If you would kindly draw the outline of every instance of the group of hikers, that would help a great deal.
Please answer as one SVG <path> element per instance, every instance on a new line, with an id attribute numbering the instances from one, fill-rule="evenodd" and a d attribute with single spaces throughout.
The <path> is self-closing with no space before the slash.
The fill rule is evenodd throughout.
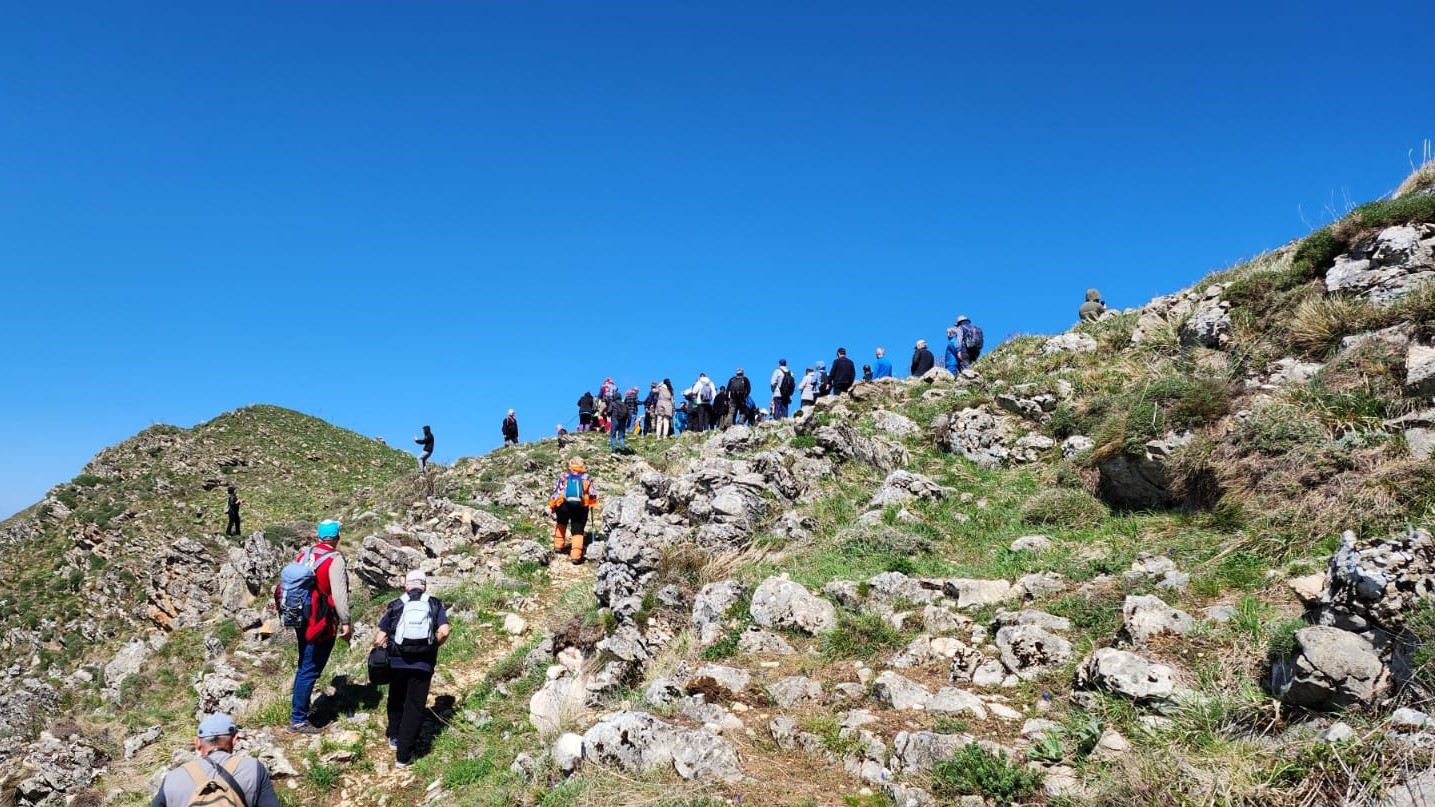
<path id="1" fill-rule="evenodd" d="M 718 384 L 702 372 L 692 384 L 679 392 L 670 379 L 651 382 L 645 396 L 633 385 L 623 392 L 610 376 L 602 384 L 597 395 L 586 390 L 578 400 L 578 432 L 598 431 L 610 434 L 610 453 L 627 451 L 627 435 L 654 435 L 661 438 L 688 431 L 706 431 L 741 424 L 754 425 L 767 419 L 788 418 L 795 397 L 801 406 L 810 406 L 821 396 L 846 394 L 855 383 L 893 377 L 894 368 L 883 347 L 876 348 L 873 362 L 863 365 L 860 375 L 845 348 L 839 347 L 830 368 L 821 360 L 806 368 L 800 380 L 782 358 L 768 377 L 767 405 L 762 407 L 754 396 L 759 394 L 743 368 L 738 368 L 725 384 Z M 970 366 L 981 354 L 984 339 L 982 330 L 963 314 L 948 328 L 944 367 L 954 374 Z M 933 368 L 936 360 L 925 340 L 917 340 L 909 368 L 912 375 L 921 376 Z M 557 428 L 560 437 L 567 433 L 561 423 Z"/>
<path id="2" fill-rule="evenodd" d="M 578 402 L 578 431 L 606 431 L 610 436 L 610 451 L 625 451 L 628 432 L 666 437 L 688 430 L 703 431 L 788 417 L 793 397 L 806 407 L 822 396 L 846 394 L 857 382 L 893 377 L 894 367 L 879 346 L 870 365 L 864 363 L 860 377 L 845 349 L 840 347 L 830 369 L 821 360 L 806 368 L 800 381 L 782 359 L 768 378 L 769 407 L 757 406 L 752 382 L 741 367 L 721 386 L 702 373 L 692 385 L 678 393 L 669 379 L 651 383 L 647 395 L 640 398 L 637 386 L 623 391 L 607 377 L 596 396 L 586 391 Z M 340 550 L 341 524 L 329 519 L 317 525 L 315 541 L 282 570 L 274 602 L 284 626 L 293 628 L 299 656 L 294 676 L 288 732 L 302 736 L 323 732 L 310 721 L 312 694 L 337 641 L 352 636 L 347 570 Z M 451 633 L 444 603 L 428 593 L 426 573 L 417 568 L 406 573 L 401 596 L 389 602 L 380 616 L 370 657 L 371 670 L 381 664 L 388 687 L 386 736 L 399 768 L 410 765 L 415 755 L 438 651 Z M 200 759 L 168 772 L 151 807 L 204 803 L 278 807 L 268 770 L 256 759 L 232 755 L 238 728 L 228 714 L 214 714 L 201 721 L 195 743 Z M 589 516 L 599 497 L 582 457 L 572 456 L 557 480 L 546 502 L 555 522 L 552 548 L 575 564 L 582 563 L 590 540 Z M 983 331 L 961 315 L 948 330 L 943 366 L 954 374 L 966 369 L 983 351 Z M 937 365 L 925 340 L 917 340 L 909 367 L 912 376 L 922 376 Z M 1098 291 L 1092 288 L 1079 312 L 1082 321 L 1095 321 L 1107 311 Z M 239 500 L 233 484 L 228 489 L 226 535 L 240 533 Z M 427 425 L 413 441 L 421 446 L 420 473 L 425 473 L 435 444 L 432 430 Z M 511 408 L 500 427 L 506 445 L 518 443 L 518 423 Z"/>

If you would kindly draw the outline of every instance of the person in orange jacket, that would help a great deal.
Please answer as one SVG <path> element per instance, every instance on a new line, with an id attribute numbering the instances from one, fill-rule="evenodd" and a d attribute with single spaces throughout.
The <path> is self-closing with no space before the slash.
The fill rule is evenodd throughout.
<path id="1" fill-rule="evenodd" d="M 556 553 L 568 552 L 572 564 L 581 564 L 584 558 L 585 532 L 590 510 L 598 501 L 593 481 L 587 472 L 582 458 L 576 456 L 569 459 L 568 468 L 559 478 L 549 501 L 549 507 L 556 517 L 554 537 L 554 549 Z"/>

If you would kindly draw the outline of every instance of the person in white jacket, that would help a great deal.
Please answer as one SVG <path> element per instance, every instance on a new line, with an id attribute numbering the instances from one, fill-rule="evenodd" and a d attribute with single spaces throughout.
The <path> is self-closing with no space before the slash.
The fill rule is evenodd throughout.
<path id="1" fill-rule="evenodd" d="M 709 378 L 704 373 L 700 373 L 696 381 L 684 394 L 692 396 L 696 402 L 696 422 L 693 427 L 697 431 L 705 431 L 711 428 L 713 424 L 712 415 L 712 404 L 717 395 L 717 388 Z"/>
<path id="2" fill-rule="evenodd" d="M 809 407 L 814 403 L 817 396 L 817 392 L 818 381 L 813 369 L 809 367 L 805 369 L 805 374 L 799 384 L 801 406 L 805 408 Z"/>
<path id="3" fill-rule="evenodd" d="M 772 395 L 771 410 L 772 419 L 780 419 L 788 417 L 791 400 L 791 394 L 786 395 L 782 393 L 783 380 L 791 375 L 785 359 L 781 359 L 770 378 L 770 387 Z"/>

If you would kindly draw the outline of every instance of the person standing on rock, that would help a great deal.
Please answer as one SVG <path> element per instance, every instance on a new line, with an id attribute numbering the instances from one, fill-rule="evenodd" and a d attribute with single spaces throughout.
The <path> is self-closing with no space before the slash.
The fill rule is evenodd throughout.
<path id="1" fill-rule="evenodd" d="M 947 328 L 947 344 L 944 354 L 944 368 L 955 375 L 961 368 L 961 349 L 958 339 L 958 329 L 954 326 Z"/>
<path id="2" fill-rule="evenodd" d="M 696 403 L 695 412 L 695 418 L 690 420 L 690 427 L 700 432 L 710 429 L 713 425 L 713 403 L 717 394 L 717 389 L 713 382 L 704 373 L 700 373 L 696 381 L 689 391 Z"/>
<path id="3" fill-rule="evenodd" d="M 964 370 L 971 366 L 981 355 L 984 339 L 981 329 L 974 325 L 968 317 L 961 315 L 955 320 L 956 336 L 958 349 L 959 370 Z"/>
<path id="4" fill-rule="evenodd" d="M 626 433 L 628 426 L 628 409 L 624 398 L 615 389 L 611 395 L 603 399 L 604 411 L 607 418 L 610 438 L 610 453 L 627 452 Z"/>
<path id="5" fill-rule="evenodd" d="M 926 339 L 919 339 L 916 343 L 911 363 L 910 372 L 913 377 L 921 377 L 935 366 L 934 356 L 928 348 Z"/>
<path id="6" fill-rule="evenodd" d="M 225 532 L 226 536 L 239 536 L 241 532 L 240 506 L 243 502 L 237 495 L 235 486 L 230 484 L 227 488 L 227 496 L 226 513 L 228 520 Z"/>
<path id="7" fill-rule="evenodd" d="M 796 390 L 797 383 L 788 367 L 785 359 L 780 359 L 777 367 L 770 377 L 770 386 L 772 393 L 771 411 L 773 419 L 782 419 L 788 417 L 793 394 Z"/>
<path id="8" fill-rule="evenodd" d="M 751 422 L 751 410 L 747 407 L 747 402 L 752 390 L 750 380 L 745 376 L 743 368 L 737 368 L 734 375 L 730 378 L 727 384 L 730 412 L 728 423 Z"/>
<path id="9" fill-rule="evenodd" d="M 396 751 L 396 766 L 405 767 L 411 764 L 427 707 L 427 702 L 439 648 L 449 637 L 451 629 L 442 600 L 427 593 L 426 574 L 421 570 L 412 570 L 405 576 L 405 594 L 389 604 L 380 620 L 373 645 L 387 650 L 391 675 L 387 704 L 387 735 L 389 747 Z"/>
<path id="10" fill-rule="evenodd" d="M 595 405 L 595 400 L 591 392 L 585 391 L 577 403 L 579 420 L 578 431 L 581 432 L 591 431 L 593 428 Z"/>
<path id="11" fill-rule="evenodd" d="M 673 389 L 669 380 L 665 379 L 655 387 L 656 396 L 654 427 L 658 438 L 665 438 L 673 435 L 673 422 L 675 411 Z"/>
<path id="12" fill-rule="evenodd" d="M 1087 289 L 1085 301 L 1079 308 L 1079 319 L 1083 322 L 1096 322 L 1107 309 L 1098 289 Z"/>
<path id="13" fill-rule="evenodd" d="M 261 762 L 251 757 L 233 754 L 239 728 L 228 714 L 211 714 L 200 722 L 194 744 L 198 758 L 166 773 L 150 807 L 186 807 L 199 801 L 201 794 L 212 799 L 201 803 L 221 803 L 222 793 L 226 791 L 238 797 L 237 801 L 249 807 L 281 807 L 268 770 Z"/>
<path id="14" fill-rule="evenodd" d="M 569 461 L 567 470 L 560 476 L 549 501 L 549 508 L 555 516 L 554 549 L 557 554 L 568 552 L 572 564 L 581 564 L 584 557 L 585 532 L 590 510 L 598 501 L 593 481 L 587 472 L 582 457 L 574 456 Z"/>
<path id="15" fill-rule="evenodd" d="M 885 349 L 881 347 L 877 347 L 875 353 L 875 360 L 872 366 L 872 380 L 892 377 L 893 373 L 892 363 L 885 356 Z"/>
<path id="16" fill-rule="evenodd" d="M 434 438 L 429 425 L 423 426 L 423 437 L 413 437 L 415 443 L 421 445 L 422 449 L 419 459 L 419 466 L 421 475 L 426 473 L 428 461 L 432 455 L 434 448 Z"/>
<path id="17" fill-rule="evenodd" d="M 639 416 L 639 407 L 641 402 L 639 396 L 639 391 L 637 386 L 633 386 L 624 394 L 624 402 L 628 411 L 628 423 L 626 427 L 627 431 L 636 434 L 640 423 Z"/>
<path id="18" fill-rule="evenodd" d="M 800 393 L 800 407 L 804 409 L 810 409 L 814 402 L 817 396 L 818 379 L 812 368 L 805 368 L 805 373 L 799 385 Z"/>
<path id="19" fill-rule="evenodd" d="M 839 347 L 831 371 L 830 384 L 834 395 L 845 394 L 856 381 L 856 369 L 854 363 L 848 358 L 844 348 Z"/>
<path id="20" fill-rule="evenodd" d="M 295 628 L 298 659 L 292 690 L 292 707 L 288 731 L 297 734 L 319 734 L 321 730 L 310 723 L 311 699 L 313 690 L 327 664 L 337 638 L 347 641 L 352 634 L 349 606 L 348 576 L 344 559 L 338 550 L 341 526 L 337 520 L 324 520 L 317 527 L 317 542 L 310 548 L 299 553 L 294 562 L 308 565 L 313 575 L 313 586 L 306 624 Z M 276 589 L 276 607 L 280 607 L 280 592 Z"/>
<path id="21" fill-rule="evenodd" d="M 519 441 L 519 433 L 518 424 L 516 419 L 515 410 L 509 409 L 506 417 L 502 423 L 501 430 L 504 440 L 504 445 L 517 445 Z"/>

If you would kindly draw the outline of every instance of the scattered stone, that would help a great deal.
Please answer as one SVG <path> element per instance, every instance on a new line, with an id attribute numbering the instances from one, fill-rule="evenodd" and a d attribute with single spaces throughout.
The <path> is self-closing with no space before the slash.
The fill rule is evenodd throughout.
<path id="1" fill-rule="evenodd" d="M 890 505 L 898 505 L 921 500 L 941 500 L 946 494 L 946 489 L 928 477 L 923 475 L 903 470 L 895 470 L 888 474 L 881 487 L 868 503 L 869 508 L 883 508 Z"/>
<path id="2" fill-rule="evenodd" d="M 1115 730 L 1109 728 L 1103 731 L 1092 754 L 1095 759 L 1111 759 L 1125 755 L 1132 749 L 1131 743 Z"/>
<path id="3" fill-rule="evenodd" d="M 1178 332 L 1182 345 L 1190 347 L 1202 347 L 1215 350 L 1221 349 L 1231 340 L 1233 333 L 1233 326 L 1229 313 L 1230 303 L 1216 299 L 1207 299 L 1180 327 Z"/>
<path id="4" fill-rule="evenodd" d="M 1141 703 L 1157 703 L 1170 700 L 1176 692 L 1173 669 L 1165 665 L 1149 661 L 1133 653 L 1108 647 L 1096 649 L 1076 670 L 1075 684 L 1077 688 L 1100 690 Z"/>
<path id="5" fill-rule="evenodd" d="M 1208 607 L 1202 610 L 1203 616 L 1206 621 L 1216 624 L 1224 624 L 1229 622 L 1238 615 L 1238 611 L 1236 607 L 1228 604 L 1221 604 Z"/>
<path id="6" fill-rule="evenodd" d="M 793 647 L 782 637 L 778 635 L 754 626 L 750 626 L 740 636 L 738 642 L 738 650 L 744 653 L 763 655 L 792 655 L 796 653 Z"/>
<path id="7" fill-rule="evenodd" d="M 505 633 L 511 636 L 519 636 L 526 632 L 527 628 L 526 620 L 517 614 L 511 613 L 505 615 L 503 623 L 503 629 Z"/>
<path id="8" fill-rule="evenodd" d="M 923 686 L 893 671 L 885 671 L 877 676 L 873 684 L 872 694 L 875 699 L 897 710 L 914 709 L 923 709 L 931 697 L 931 693 Z"/>
<path id="9" fill-rule="evenodd" d="M 1293 664 L 1278 665 L 1273 672 L 1277 691 L 1284 700 L 1292 704 L 1318 710 L 1326 710 L 1358 706 L 1371 706 L 1388 693 L 1391 683 L 1389 674 L 1370 641 L 1359 635 L 1332 627 L 1317 625 L 1298 630 L 1295 634 L 1296 650 Z"/>
<path id="10" fill-rule="evenodd" d="M 768 687 L 768 693 L 776 704 L 780 707 L 790 709 L 805 703 L 819 701 L 822 696 L 822 688 L 815 680 L 802 676 L 791 676 L 779 680 Z"/>
<path id="11" fill-rule="evenodd" d="M 920 427 L 912 420 L 902 415 L 885 410 L 877 410 L 872 413 L 873 424 L 878 430 L 896 437 L 906 437 L 914 435 L 920 432 Z"/>
<path id="12" fill-rule="evenodd" d="M 811 594 L 801 585 L 783 576 L 767 578 L 759 585 L 752 598 L 750 614 L 757 624 L 769 628 L 786 628 L 800 630 L 810 635 L 817 635 L 834 629 L 837 621 L 835 608 L 832 603 Z"/>
<path id="13" fill-rule="evenodd" d="M 1005 580 L 991 580 L 956 578 L 943 580 L 943 592 L 955 600 L 958 608 L 967 609 L 997 604 L 1020 597 L 1022 592 Z"/>
<path id="14" fill-rule="evenodd" d="M 1003 666 L 1023 680 L 1028 680 L 1056 666 L 1066 662 L 1071 658 L 1071 646 L 1068 641 L 1034 624 L 1018 624 L 1000 628 L 997 632 L 995 641 Z"/>
<path id="15" fill-rule="evenodd" d="M 1327 608 L 1396 633 L 1404 628 L 1406 616 L 1421 604 L 1435 599 L 1435 542 L 1427 530 L 1417 529 L 1375 540 L 1359 540 L 1352 531 L 1344 532 L 1340 546 L 1331 558 L 1325 590 L 1319 602 Z"/>
<path id="16" fill-rule="evenodd" d="M 123 748 L 124 759 L 131 759 L 141 750 L 155 743 L 162 734 L 161 726 L 155 725 L 124 739 Z"/>
<path id="17" fill-rule="evenodd" d="M 1345 722 L 1337 721 L 1324 731 L 1321 735 L 1321 741 L 1328 744 L 1332 744 L 1350 741 L 1354 736 L 1354 731 L 1352 727 Z"/>
<path id="18" fill-rule="evenodd" d="M 1086 353 L 1095 352 L 1100 346 L 1093 337 L 1084 333 L 1068 332 L 1051 337 L 1044 343 L 1041 351 L 1042 355 L 1050 355 L 1062 352 Z"/>
<path id="19" fill-rule="evenodd" d="M 1039 741 L 1050 736 L 1059 736 L 1062 730 L 1061 724 L 1054 721 L 1042 718 L 1032 718 L 1025 721 L 1020 731 L 1020 736 L 1035 741 Z"/>
<path id="20" fill-rule="evenodd" d="M 1122 606 L 1123 622 L 1122 634 L 1126 640 L 1138 645 L 1142 644 L 1161 634 L 1184 635 L 1190 631 L 1194 625 L 1192 617 L 1186 612 L 1173 608 L 1156 596 L 1127 596 Z"/>
<path id="21" fill-rule="evenodd" d="M 709 663 L 702 666 L 688 679 L 687 688 L 689 692 L 702 687 L 704 679 L 733 696 L 738 696 L 745 692 L 751 684 L 752 678 L 751 674 L 744 670 L 729 666 Z"/>
<path id="22" fill-rule="evenodd" d="M 1411 776 L 1399 784 L 1386 791 L 1380 807 L 1427 807 L 1435 802 L 1435 768 L 1428 768 Z"/>
<path id="23" fill-rule="evenodd" d="M 965 714 L 984 721 L 988 714 L 986 704 L 977 696 L 967 691 L 952 687 L 943 687 L 930 697 L 925 704 L 924 709 L 932 714 L 947 715 Z"/>
<path id="24" fill-rule="evenodd" d="M 643 773 L 671 767 L 683 778 L 698 781 L 717 780 L 733 784 L 743 778 L 736 747 L 729 741 L 706 730 L 686 730 L 669 725 L 644 712 L 619 711 L 591 727 L 582 737 L 586 756 L 602 764 L 612 765 L 631 773 Z"/>
<path id="25" fill-rule="evenodd" d="M 1092 438 L 1082 435 L 1073 435 L 1065 439 L 1061 445 L 1063 458 L 1069 459 L 1093 449 L 1096 444 Z"/>
<path id="26" fill-rule="evenodd" d="M 1060 593 L 1066 590 L 1066 583 L 1063 577 L 1058 573 L 1049 571 L 1024 575 L 1017 582 L 1017 588 L 1027 599 L 1038 599 Z"/>
<path id="27" fill-rule="evenodd" d="M 695 598 L 690 623 L 697 632 L 699 646 L 706 646 L 718 640 L 724 633 L 726 612 L 741 599 L 743 587 L 738 581 L 729 579 L 707 584 L 699 592 Z"/>
<path id="28" fill-rule="evenodd" d="M 1303 605 L 1310 606 L 1318 605 L 1326 585 L 1326 574 L 1321 571 L 1307 575 L 1289 578 L 1286 583 Z"/>
<path id="29" fill-rule="evenodd" d="M 1030 535 L 1017 538 L 1010 546 L 1011 552 L 1025 552 L 1042 553 L 1051 550 L 1053 546 L 1052 540 L 1049 536 L 1041 535 Z"/>

